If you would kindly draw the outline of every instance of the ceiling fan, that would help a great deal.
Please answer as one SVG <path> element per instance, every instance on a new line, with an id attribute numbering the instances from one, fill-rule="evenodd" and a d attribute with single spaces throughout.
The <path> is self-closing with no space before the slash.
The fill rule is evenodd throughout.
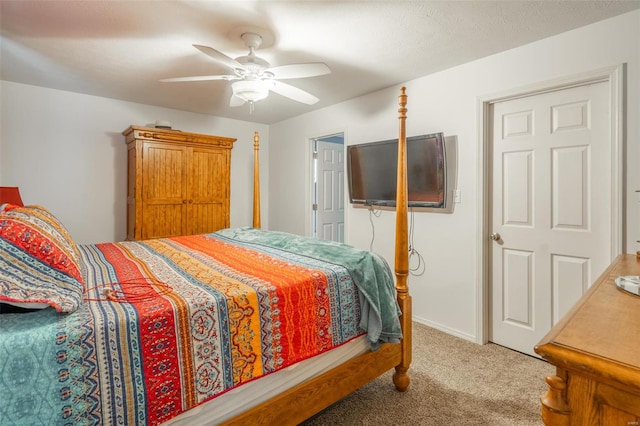
<path id="1" fill-rule="evenodd" d="M 248 102 L 252 113 L 254 103 L 266 98 L 271 91 L 296 101 L 310 105 L 320 101 L 317 97 L 303 90 L 278 80 L 311 77 L 332 73 L 326 64 L 319 62 L 294 64 L 271 67 L 269 63 L 255 54 L 255 50 L 259 48 L 262 43 L 262 36 L 254 32 L 243 32 L 240 37 L 249 50 L 249 54 L 234 59 L 217 50 L 207 46 L 194 44 L 193 46 L 218 62 L 232 69 L 234 74 L 220 75 L 210 75 L 170 78 L 159 80 L 165 82 L 181 82 L 215 80 L 233 81 L 232 86 L 233 94 L 230 100 L 230 107 L 241 106 Z"/>

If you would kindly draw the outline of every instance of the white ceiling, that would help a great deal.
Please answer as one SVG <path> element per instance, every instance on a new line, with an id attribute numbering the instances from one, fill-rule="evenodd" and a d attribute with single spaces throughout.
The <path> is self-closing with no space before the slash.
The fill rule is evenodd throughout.
<path id="1" fill-rule="evenodd" d="M 0 0 L 0 77 L 4 80 L 260 123 L 269 124 L 502 51 L 640 8 L 640 0 L 596 1 L 577 0 L 509 1 L 119 1 L 76 0 L 18 1 Z M 273 66 L 309 62 L 325 62 L 333 71 L 329 75 L 285 81 L 318 96 L 321 100 L 311 107 L 273 93 L 265 100 L 256 103 L 251 115 L 248 106 L 229 108 L 230 82 L 216 81 L 177 83 L 158 82 L 163 78 L 210 74 L 228 74 L 229 70 L 194 48 L 192 44 L 208 45 L 234 58 L 248 53 L 238 36 L 244 31 L 257 28 L 271 41 L 256 52 Z"/>

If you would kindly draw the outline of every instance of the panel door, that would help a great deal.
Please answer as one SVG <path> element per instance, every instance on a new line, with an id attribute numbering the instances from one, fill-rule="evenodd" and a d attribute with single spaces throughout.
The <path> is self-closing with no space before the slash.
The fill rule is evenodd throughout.
<path id="1" fill-rule="evenodd" d="M 492 231 L 491 341 L 536 356 L 533 348 L 578 299 L 610 263 L 611 177 L 611 149 L 607 82 L 603 82 L 495 103 L 492 107 Z"/>
<path id="2" fill-rule="evenodd" d="M 167 144 L 151 143 L 145 143 L 143 150 L 143 212 L 142 239 L 158 238 L 172 236 L 181 235 L 184 228 L 184 217 L 185 201 L 187 197 L 187 184 L 185 171 L 186 157 L 186 148 Z"/>
<path id="3" fill-rule="evenodd" d="M 185 234 L 189 235 L 213 232 L 229 226 L 229 175 L 228 170 L 229 150 L 194 148 L 189 148 L 187 173 L 188 179 L 187 217 Z"/>
<path id="4" fill-rule="evenodd" d="M 317 182 L 317 200 L 316 223 L 317 235 L 320 239 L 344 242 L 344 171 L 345 167 L 344 148 L 342 144 L 318 141 L 317 146 L 318 159 Z"/>

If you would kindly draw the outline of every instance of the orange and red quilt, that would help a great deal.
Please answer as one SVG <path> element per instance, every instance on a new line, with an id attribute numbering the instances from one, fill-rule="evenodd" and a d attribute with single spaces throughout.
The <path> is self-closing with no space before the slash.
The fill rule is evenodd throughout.
<path id="1" fill-rule="evenodd" d="M 0 406 L 0 423 L 47 424 L 100 424 L 157 425 L 231 389 L 338 346 L 364 333 L 369 328 L 363 318 L 361 306 L 367 305 L 366 311 L 387 311 L 398 317 L 392 276 L 385 262 L 371 253 L 332 243 L 317 243 L 319 256 L 313 256 L 315 249 L 289 250 L 286 234 L 249 229 L 211 234 L 152 240 L 79 246 L 85 286 L 84 302 L 74 313 L 62 314 L 50 308 L 27 313 L 3 314 L 0 319 Z M 398 323 L 387 327 L 379 312 L 373 316 L 374 341 L 400 339 Z M 371 288 L 364 297 L 358 286 L 373 279 L 382 289 L 374 296 L 393 299 L 371 302 Z M 378 270 L 353 271 L 353 264 L 370 269 Z M 335 260 L 341 258 L 352 260 L 348 266 Z"/>

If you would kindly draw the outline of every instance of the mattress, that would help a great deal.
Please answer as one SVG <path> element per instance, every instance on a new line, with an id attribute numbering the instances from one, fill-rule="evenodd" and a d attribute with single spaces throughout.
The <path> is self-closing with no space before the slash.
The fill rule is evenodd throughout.
<path id="1" fill-rule="evenodd" d="M 23 424 L 115 424 L 156 425 L 171 422 L 194 422 L 228 418 L 284 389 L 322 373 L 344 359 L 374 348 L 379 342 L 396 341 L 401 337 L 393 278 L 387 263 L 375 254 L 344 245 L 248 228 L 223 230 L 216 233 L 183 237 L 77 246 L 80 253 L 84 296 L 77 310 L 65 314 L 49 308 L 25 314 L 2 314 L 0 324 L 0 353 L 3 361 L 0 373 L 0 423 L 19 421 Z"/>
<path id="2" fill-rule="evenodd" d="M 163 424 L 165 426 L 211 426 L 230 419 L 241 413 L 266 401 L 274 396 L 308 380 L 318 376 L 340 364 L 341 364 L 372 349 L 366 336 L 361 336 L 345 344 L 328 352 L 303 361 L 279 371 L 243 385 L 228 392 L 221 396 L 192 409 L 178 416 Z"/>

